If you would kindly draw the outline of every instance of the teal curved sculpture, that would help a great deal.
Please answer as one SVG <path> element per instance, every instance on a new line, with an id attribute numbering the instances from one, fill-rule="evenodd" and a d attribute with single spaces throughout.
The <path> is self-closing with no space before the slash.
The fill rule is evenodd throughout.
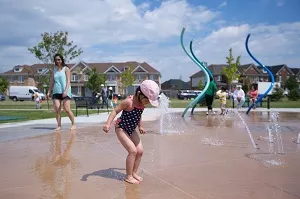
<path id="1" fill-rule="evenodd" d="M 208 88 L 210 81 L 208 72 L 205 69 L 204 65 L 201 65 L 203 64 L 197 62 L 194 57 L 191 56 L 186 50 L 183 43 L 183 37 L 185 30 L 185 26 L 182 30 L 180 39 L 181 43 L 181 45 L 184 51 L 194 63 L 196 63 L 205 74 L 207 82 L 206 80 L 206 83 L 205 88 L 203 90 L 188 106 L 184 111 L 182 114 L 182 116 L 183 118 L 189 108 L 194 107 L 200 99 L 202 99 L 205 94 L 205 93 Z"/>
<path id="2" fill-rule="evenodd" d="M 193 50 L 192 45 L 193 47 L 193 41 L 190 41 L 190 51 L 194 59 L 203 66 L 205 70 L 209 73 L 209 75 L 213 82 L 214 80 L 214 79 L 213 75 L 210 70 L 206 67 L 206 65 L 197 58 L 194 53 Z M 192 107 L 191 114 L 193 114 L 194 110 L 197 105 L 197 103 L 200 103 L 201 99 L 199 99 L 199 101 Z"/>

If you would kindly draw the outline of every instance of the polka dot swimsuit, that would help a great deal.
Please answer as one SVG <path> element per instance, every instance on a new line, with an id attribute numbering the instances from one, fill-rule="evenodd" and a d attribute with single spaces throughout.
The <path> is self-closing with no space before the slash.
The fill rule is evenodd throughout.
<path id="1" fill-rule="evenodd" d="M 117 124 L 116 128 L 121 128 L 130 136 L 136 128 L 141 118 L 142 112 L 143 114 L 144 107 L 136 107 L 132 105 L 133 107 L 133 109 L 129 111 L 123 110 L 121 115 L 118 119 L 116 124 Z M 132 96 L 131 99 L 133 100 Z"/>

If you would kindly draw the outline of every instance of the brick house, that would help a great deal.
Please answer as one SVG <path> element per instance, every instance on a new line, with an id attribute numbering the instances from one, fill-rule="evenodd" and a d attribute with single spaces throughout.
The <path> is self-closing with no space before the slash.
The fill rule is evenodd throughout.
<path id="1" fill-rule="evenodd" d="M 86 96 L 91 96 L 92 94 L 90 90 L 86 88 L 85 84 L 88 80 L 88 75 L 91 70 L 95 68 L 97 72 L 101 73 L 106 74 L 107 80 L 105 83 L 107 87 L 112 87 L 115 93 L 124 94 L 121 83 L 121 75 L 129 66 L 133 66 L 133 74 L 135 78 L 135 81 L 133 85 L 127 88 L 126 94 L 133 94 L 135 90 L 140 84 L 143 80 L 148 79 L 154 80 L 160 86 L 161 82 L 160 77 L 160 72 L 158 71 L 147 63 L 146 62 L 140 63 L 134 61 L 130 62 L 114 63 L 88 63 L 81 61 L 75 64 L 66 64 L 70 68 L 71 74 L 71 88 L 72 94 Z M 8 71 L 1 74 L 1 76 L 5 78 L 9 81 L 10 85 L 30 85 L 38 87 L 45 92 L 43 88 L 44 86 L 39 83 L 40 78 L 49 74 L 49 70 L 46 64 L 35 64 L 30 66 L 28 65 L 16 66 L 12 69 Z"/>
<path id="2" fill-rule="evenodd" d="M 263 82 L 270 81 L 268 73 L 262 68 L 258 66 L 256 66 L 252 63 L 248 64 L 238 66 L 238 72 L 240 75 L 239 82 L 235 82 L 238 83 L 245 84 L 247 80 L 250 83 L 256 83 L 260 81 Z M 273 74 L 276 82 L 280 82 L 282 87 L 284 86 L 284 81 L 286 81 L 290 76 L 295 75 L 297 76 L 299 81 L 300 79 L 300 75 L 299 71 L 296 69 L 292 69 L 287 66 L 287 65 L 284 64 L 282 65 L 269 66 L 267 67 Z M 214 64 L 207 67 L 212 72 L 217 85 L 217 86 L 226 85 L 226 78 L 222 73 L 222 68 L 228 65 L 225 64 L 215 65 Z M 194 88 L 198 85 L 199 81 L 205 82 L 205 76 L 203 71 L 200 71 L 190 76 L 192 89 L 193 88 Z M 298 71 L 296 75 L 292 70 Z"/>

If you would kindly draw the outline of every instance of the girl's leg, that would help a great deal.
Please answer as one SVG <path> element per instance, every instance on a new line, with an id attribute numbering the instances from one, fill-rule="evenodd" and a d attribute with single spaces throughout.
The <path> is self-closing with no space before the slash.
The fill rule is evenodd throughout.
<path id="1" fill-rule="evenodd" d="M 117 136 L 119 140 L 128 153 L 128 155 L 126 159 L 126 177 L 125 181 L 132 184 L 137 184 L 140 182 L 134 178 L 133 175 L 133 169 L 137 153 L 137 149 L 135 145 L 128 135 L 123 129 L 119 128 L 117 128 L 116 131 Z"/>
<path id="2" fill-rule="evenodd" d="M 75 122 L 74 119 L 74 115 L 72 111 L 71 112 L 70 103 L 71 100 L 70 99 L 66 99 L 64 100 L 63 101 L 64 109 L 68 116 L 71 121 L 72 125 L 71 129 L 69 130 L 75 130 L 76 128 Z"/>
<path id="3" fill-rule="evenodd" d="M 136 147 L 137 151 L 137 152 L 134 164 L 133 171 L 133 177 L 139 181 L 142 181 L 143 179 L 143 178 L 137 175 L 137 173 L 142 157 L 144 151 L 143 148 L 142 143 L 139 136 L 138 135 L 136 131 L 134 131 L 131 136 L 131 138 Z"/>
<path id="4" fill-rule="evenodd" d="M 57 131 L 61 129 L 61 100 L 57 99 L 55 99 L 53 100 L 54 108 L 56 113 L 57 127 L 55 130 Z"/>

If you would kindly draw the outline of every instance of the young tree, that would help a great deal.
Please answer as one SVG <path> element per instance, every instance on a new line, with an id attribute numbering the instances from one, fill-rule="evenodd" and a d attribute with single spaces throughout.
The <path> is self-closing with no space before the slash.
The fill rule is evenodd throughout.
<path id="1" fill-rule="evenodd" d="M 48 79 L 47 85 L 49 85 L 50 78 L 52 73 L 53 63 L 53 56 L 57 53 L 58 53 L 62 54 L 64 58 L 66 63 L 72 60 L 77 57 L 83 52 L 82 49 L 77 47 L 77 45 L 74 45 L 73 42 L 68 40 L 68 32 L 59 31 L 55 33 L 54 34 L 46 32 L 42 34 L 41 35 L 42 39 L 41 40 L 37 45 L 32 47 L 33 48 L 28 48 L 28 49 L 36 58 L 42 62 L 42 63 L 47 64 L 49 71 L 47 79 Z"/>
<path id="2" fill-rule="evenodd" d="M 238 73 L 238 67 L 240 64 L 240 56 L 237 57 L 236 62 L 234 62 L 234 58 L 232 54 L 232 48 L 230 48 L 229 51 L 229 57 L 226 57 L 227 62 L 228 66 L 224 67 L 222 71 L 222 75 L 223 73 L 226 77 L 228 82 L 226 83 L 231 84 L 233 80 L 237 80 L 240 76 Z"/>
<path id="3" fill-rule="evenodd" d="M 9 83 L 5 78 L 1 78 L 0 76 L 0 93 L 4 93 L 8 88 L 9 87 Z"/>
<path id="4" fill-rule="evenodd" d="M 88 80 L 85 86 L 90 89 L 93 93 L 93 95 L 94 95 L 99 92 L 101 88 L 101 84 L 105 84 L 105 83 L 107 79 L 106 75 L 104 74 L 98 73 L 94 67 L 91 72 L 90 72 L 88 76 Z"/>
<path id="5" fill-rule="evenodd" d="M 288 77 L 290 78 L 286 80 L 284 85 L 285 87 L 286 88 L 291 91 L 291 90 L 296 89 L 297 89 L 299 85 L 298 84 L 297 80 L 296 80 L 295 76 L 290 76 L 292 77 Z"/>
<path id="6" fill-rule="evenodd" d="M 198 88 L 199 90 L 203 90 L 204 86 L 202 80 L 200 80 L 198 84 Z"/>
<path id="7" fill-rule="evenodd" d="M 132 72 L 133 70 L 133 66 L 131 65 L 121 74 L 121 78 L 122 88 L 123 90 L 130 86 L 132 86 L 135 80 L 135 78 Z"/>
<path id="8" fill-rule="evenodd" d="M 45 32 L 46 33 L 41 34 L 42 40 L 37 45 L 33 47 L 28 49 L 35 57 L 41 61 L 46 64 L 50 64 L 53 63 L 53 56 L 57 53 L 58 53 L 62 54 L 66 62 L 70 61 L 78 56 L 83 52 L 82 49 L 73 44 L 73 41 L 68 41 L 68 32 L 59 31 L 53 34 Z"/>

